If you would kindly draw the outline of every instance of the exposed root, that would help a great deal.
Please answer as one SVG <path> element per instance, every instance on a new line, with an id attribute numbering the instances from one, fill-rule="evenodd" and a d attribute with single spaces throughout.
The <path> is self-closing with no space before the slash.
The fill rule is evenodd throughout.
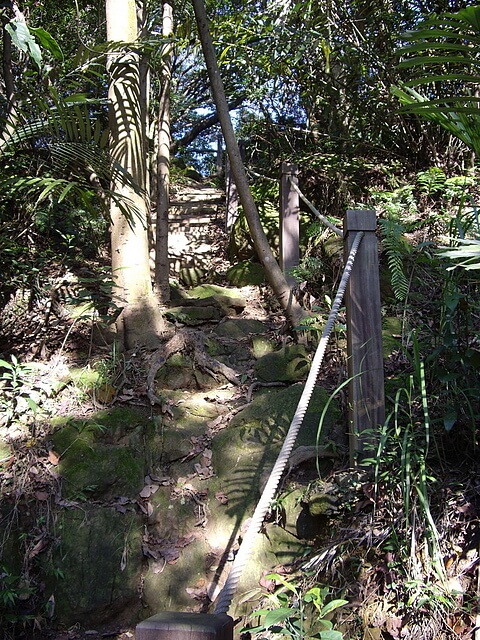
<path id="1" fill-rule="evenodd" d="M 147 395 L 152 405 L 162 403 L 155 393 L 155 379 L 159 370 L 165 363 L 170 356 L 183 351 L 191 355 L 194 363 L 203 371 L 214 377 L 216 373 L 223 375 L 228 381 L 239 387 L 240 382 L 235 371 L 231 368 L 209 355 L 206 350 L 204 334 L 202 332 L 185 329 L 175 334 L 164 346 L 153 353 L 147 377 Z"/>

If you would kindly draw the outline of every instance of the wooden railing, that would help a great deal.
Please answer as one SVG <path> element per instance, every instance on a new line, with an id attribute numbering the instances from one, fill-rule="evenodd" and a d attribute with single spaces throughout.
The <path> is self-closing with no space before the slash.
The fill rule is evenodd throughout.
<path id="1" fill-rule="evenodd" d="M 279 224 L 280 246 L 280 264 L 289 282 L 293 287 L 296 283 L 290 271 L 300 263 L 300 226 L 299 215 L 301 198 L 324 224 L 334 233 L 343 237 L 344 252 L 347 257 L 356 234 L 360 231 L 364 234 L 350 278 L 345 297 L 347 316 L 347 351 L 348 359 L 350 460 L 353 467 L 375 445 L 377 433 L 385 418 L 383 356 L 381 326 L 381 308 L 378 251 L 376 232 L 376 213 L 371 210 L 349 210 L 343 219 L 343 231 L 319 213 L 298 187 L 298 167 L 294 164 L 283 163 L 280 181 L 280 220 Z"/>

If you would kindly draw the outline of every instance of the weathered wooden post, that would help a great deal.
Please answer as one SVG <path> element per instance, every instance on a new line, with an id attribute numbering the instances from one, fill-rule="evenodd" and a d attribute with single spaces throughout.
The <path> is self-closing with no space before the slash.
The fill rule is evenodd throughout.
<path id="1" fill-rule="evenodd" d="M 293 267 L 299 266 L 299 196 L 296 190 L 291 186 L 291 181 L 298 185 L 298 165 L 283 162 L 281 167 L 280 190 L 280 223 L 279 227 L 280 237 L 280 266 L 286 277 L 287 281 L 291 286 L 295 285 L 297 281 L 288 271 Z"/>
<path id="2" fill-rule="evenodd" d="M 347 314 L 347 341 L 349 394 L 350 463 L 354 467 L 360 459 L 370 452 L 369 447 L 377 441 L 378 428 L 385 421 L 384 378 L 381 324 L 381 309 L 378 252 L 376 233 L 376 213 L 371 210 L 348 210 L 344 222 L 344 239 L 345 255 L 348 255 L 356 233 L 364 231 L 364 235 L 357 254 L 348 285 L 345 298 Z"/>
<path id="3" fill-rule="evenodd" d="M 216 174 L 219 178 L 222 174 L 223 166 L 223 138 L 220 132 L 217 136 L 217 140 L 216 161 Z"/>
<path id="4" fill-rule="evenodd" d="M 230 166 L 229 158 L 227 153 L 225 175 L 226 183 L 226 232 L 230 231 L 237 219 L 238 215 L 239 197 L 236 186 Z M 243 163 L 245 160 L 245 143 L 243 140 L 239 140 L 239 149 Z"/>
<path id="5" fill-rule="evenodd" d="M 211 614 L 189 613 L 161 612 L 149 618 L 137 625 L 135 632 L 136 640 L 233 640 L 233 619 L 226 614 Z"/>

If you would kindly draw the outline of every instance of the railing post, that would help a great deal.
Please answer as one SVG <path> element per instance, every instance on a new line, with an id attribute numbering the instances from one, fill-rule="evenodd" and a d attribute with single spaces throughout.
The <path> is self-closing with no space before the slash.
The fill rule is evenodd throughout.
<path id="1" fill-rule="evenodd" d="M 136 640 L 233 640 L 233 619 L 226 614 L 211 614 L 172 612 L 160 612 L 137 625 L 135 632 Z"/>
<path id="2" fill-rule="evenodd" d="M 293 180 L 298 185 L 298 166 L 294 164 L 290 164 L 283 162 L 281 167 L 280 190 L 280 223 L 279 227 L 280 239 L 280 266 L 286 277 L 287 281 L 291 286 L 295 285 L 297 281 L 293 276 L 289 275 L 289 270 L 299 264 L 299 194 L 292 188 L 290 180 Z"/>
<path id="3" fill-rule="evenodd" d="M 376 233 L 376 213 L 371 210 L 348 210 L 344 222 L 344 244 L 345 252 L 347 256 L 357 232 L 365 232 L 358 251 L 348 285 L 345 298 L 347 314 L 347 340 L 349 397 L 350 464 L 354 467 L 360 459 L 370 453 L 369 446 L 374 445 L 378 438 L 378 429 L 385 419 L 384 380 L 381 322 L 381 309 L 378 252 Z"/>
<path id="4" fill-rule="evenodd" d="M 226 190 L 226 230 L 228 233 L 235 223 L 238 217 L 239 198 L 236 186 L 231 169 L 228 154 L 226 154 L 226 166 L 225 170 Z M 245 162 L 245 142 L 242 140 L 238 140 L 239 148 L 242 161 Z"/>
<path id="5" fill-rule="evenodd" d="M 217 140 L 216 161 L 216 174 L 219 178 L 222 174 L 223 166 L 223 138 L 220 132 L 217 136 Z"/>

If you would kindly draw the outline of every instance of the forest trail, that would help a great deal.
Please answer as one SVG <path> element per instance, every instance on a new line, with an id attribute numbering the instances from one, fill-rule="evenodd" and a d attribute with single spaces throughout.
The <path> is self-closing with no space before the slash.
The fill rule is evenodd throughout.
<path id="1" fill-rule="evenodd" d="M 169 238 L 168 242 L 171 270 L 176 276 L 183 275 L 189 280 L 194 276 L 201 277 L 207 269 L 218 245 L 219 237 L 223 236 L 225 225 L 225 193 L 221 190 L 206 184 L 192 182 L 187 185 L 175 188 L 170 201 L 169 224 Z"/>

